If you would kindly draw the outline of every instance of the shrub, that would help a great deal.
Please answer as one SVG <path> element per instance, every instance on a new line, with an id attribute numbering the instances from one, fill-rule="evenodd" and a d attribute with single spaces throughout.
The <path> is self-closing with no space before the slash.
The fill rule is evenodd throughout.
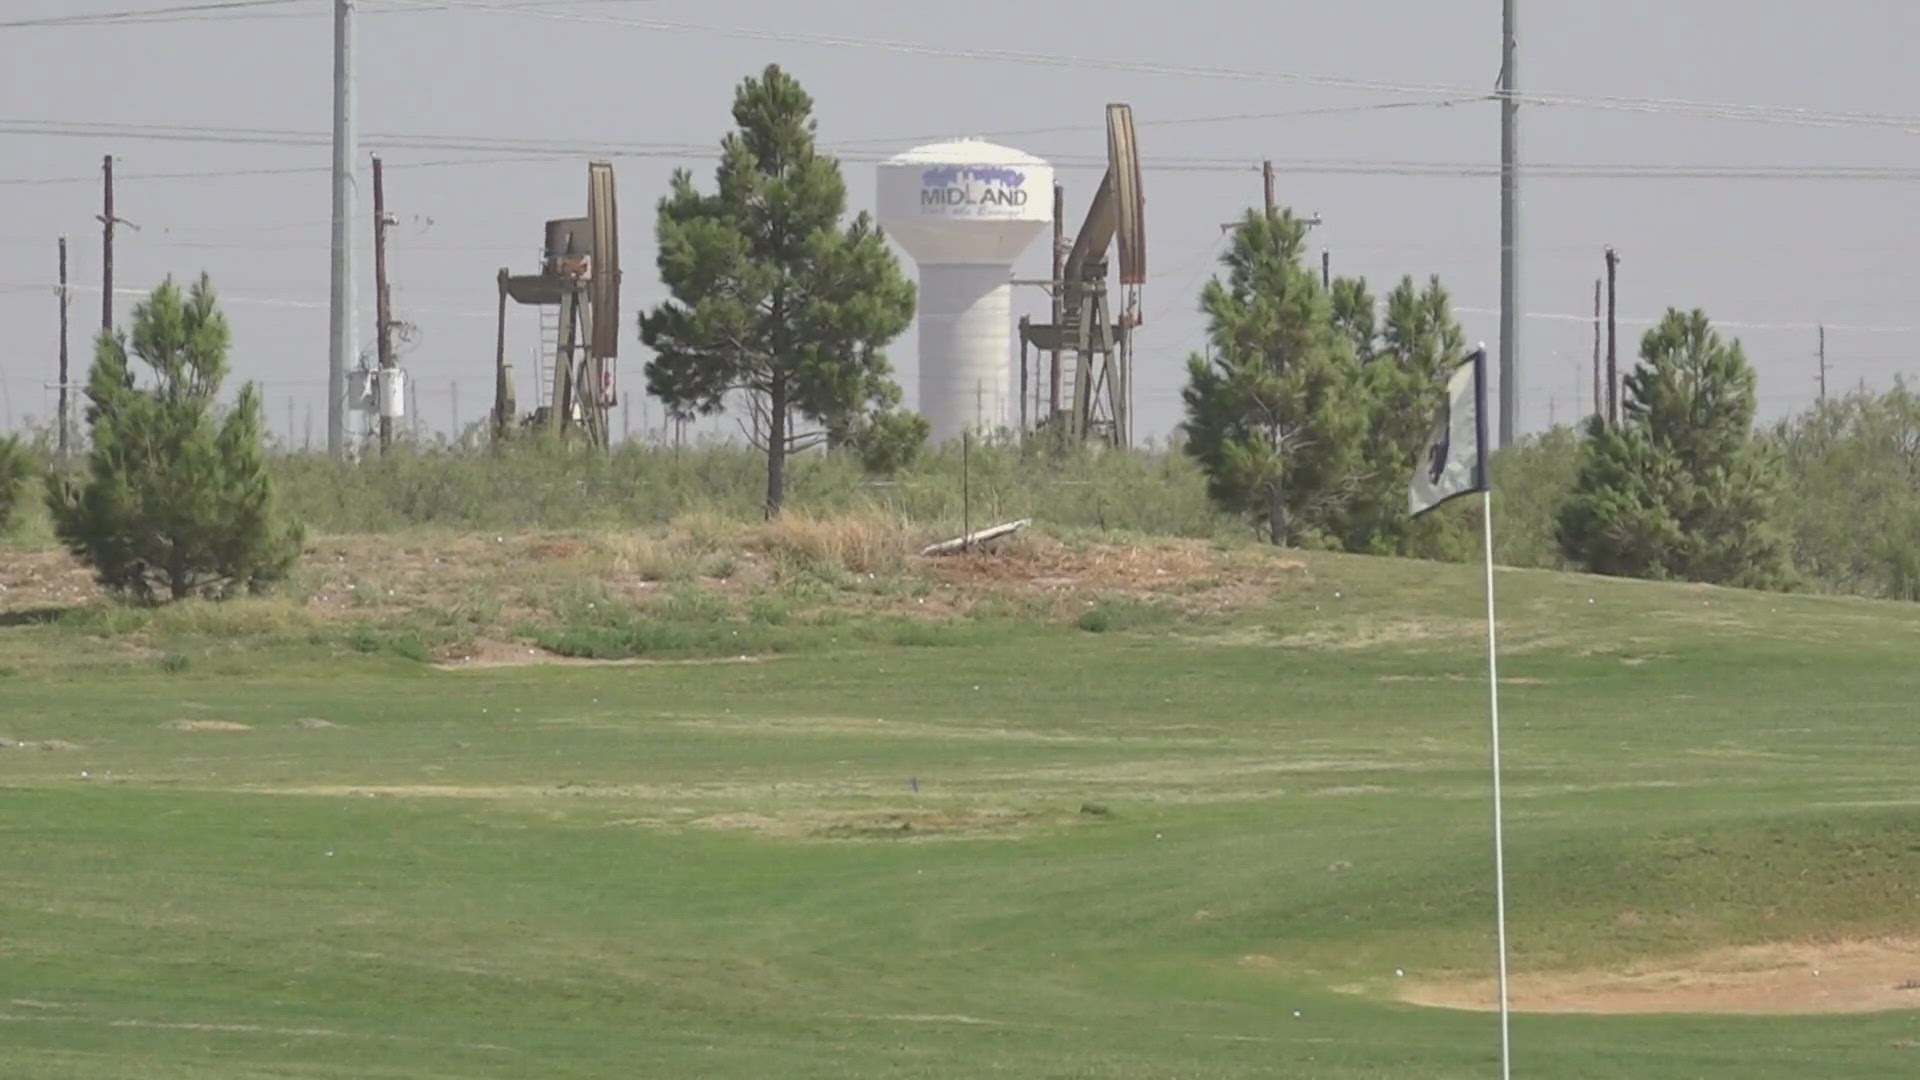
<path id="1" fill-rule="evenodd" d="M 259 395 L 252 383 L 244 386 L 234 407 L 221 411 L 214 401 L 227 371 L 228 325 L 216 307 L 213 289 L 204 274 L 185 296 L 169 279 L 133 310 L 133 333 L 101 333 L 87 389 L 91 449 L 80 477 L 48 476 L 49 505 L 58 537 L 79 558 L 91 566 L 105 589 L 148 603 L 202 596 L 217 598 L 258 589 L 285 576 L 300 552 L 301 531 L 280 521 L 264 460 Z M 143 386 L 135 377 L 129 357 L 137 357 L 151 372 Z"/>
<path id="2" fill-rule="evenodd" d="M 4 533 L 13 525 L 21 494 L 34 471 L 34 464 L 30 454 L 17 437 L 0 438 L 0 533 Z"/>

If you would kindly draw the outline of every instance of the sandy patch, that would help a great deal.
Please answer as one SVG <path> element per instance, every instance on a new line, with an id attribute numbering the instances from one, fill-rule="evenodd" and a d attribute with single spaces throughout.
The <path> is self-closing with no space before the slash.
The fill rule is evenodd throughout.
<path id="1" fill-rule="evenodd" d="M 462 647 L 458 653 L 432 665 L 437 669 L 450 671 L 535 666 L 614 667 L 707 665 L 763 662 L 766 658 L 742 655 L 721 657 L 667 660 L 640 658 L 616 659 L 598 659 L 563 656 L 534 646 L 493 641 L 484 641 Z"/>
<path id="2" fill-rule="evenodd" d="M 83 748 L 79 744 L 59 739 L 37 740 L 16 740 L 0 736 L 0 749 L 36 750 L 43 751 L 75 751 Z"/>
<path id="3" fill-rule="evenodd" d="M 187 732 L 221 731 L 230 732 L 248 731 L 252 729 L 248 724 L 216 719 L 181 719 L 167 722 L 161 726 L 171 730 Z"/>
<path id="4" fill-rule="evenodd" d="M 722 813 L 698 818 L 689 823 L 695 827 L 728 831 L 747 831 L 775 837 L 812 839 L 918 841 L 1011 835 L 1016 829 L 1039 820 L 1032 813 L 1002 808 L 959 809 L 916 809 L 893 812 L 840 813 L 829 811 L 806 811 L 773 817 L 749 812 Z"/>
<path id="5" fill-rule="evenodd" d="M 1640 963 L 1618 970 L 1516 975 L 1511 982 L 1511 1001 L 1515 1011 L 1538 1013 L 1622 1014 L 1804 1014 L 1920 1010 L 1920 940 L 1881 939 L 1827 944 L 1773 944 L 1716 950 L 1670 961 Z M 1470 980 L 1413 982 L 1397 987 L 1399 1000 L 1432 1007 L 1484 1011 L 1498 1007 L 1495 981 L 1478 977 Z"/>

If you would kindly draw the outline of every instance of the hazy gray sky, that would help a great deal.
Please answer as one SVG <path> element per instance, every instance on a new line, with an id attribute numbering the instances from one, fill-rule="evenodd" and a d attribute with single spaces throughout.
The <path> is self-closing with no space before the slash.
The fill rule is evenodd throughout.
<path id="1" fill-rule="evenodd" d="M 1336 273 L 1366 275 L 1381 294 L 1403 273 L 1443 276 L 1470 336 L 1497 345 L 1498 179 L 1443 173 L 1497 163 L 1499 117 L 1494 103 L 1438 104 L 1493 89 L 1499 61 L 1499 0 L 1117 3 L 993 0 L 938 5 L 857 0 L 501 0 L 408 11 L 400 3 L 360 0 L 359 62 L 362 142 L 387 160 L 396 313 L 422 328 L 406 364 L 430 426 L 447 426 L 456 382 L 463 421 L 478 419 L 491 401 L 495 269 L 534 270 L 544 218 L 584 213 L 587 158 L 614 157 L 624 213 L 623 383 L 642 385 L 633 314 L 661 297 L 652 266 L 653 205 L 675 166 L 692 166 L 706 184 L 736 82 L 771 61 L 791 69 L 815 96 L 824 146 L 845 152 L 852 207 L 872 207 L 873 158 L 942 136 L 978 134 L 1051 159 L 1088 163 L 1104 152 L 1103 103 L 1132 103 L 1147 164 L 1150 275 L 1136 357 L 1141 434 L 1164 434 L 1178 419 L 1184 356 L 1203 340 L 1194 304 L 1228 221 L 1260 197 L 1259 159 L 1278 161 L 1282 202 L 1325 218 L 1311 242 L 1331 250 Z M 1523 159 L 1536 166 L 1785 168 L 1789 178 L 1529 176 L 1524 195 L 1526 430 L 1590 407 L 1590 308 L 1604 244 L 1620 250 L 1623 363 L 1648 319 L 1668 305 L 1701 306 L 1742 339 L 1759 369 L 1763 416 L 1776 416 L 1813 399 L 1815 322 L 1826 321 L 1832 386 L 1886 386 L 1920 354 L 1911 249 L 1920 241 L 1919 5 L 1877 0 L 1617 0 L 1603 5 L 1521 0 L 1521 89 L 1569 100 L 1523 110 Z M 11 423 L 50 415 L 57 327 L 53 283 L 56 237 L 67 234 L 76 285 L 98 288 L 100 156 L 117 156 L 119 215 L 141 226 L 119 234 L 116 285 L 141 289 L 207 270 L 228 301 L 237 376 L 263 383 L 272 428 L 324 432 L 332 36 L 329 0 L 299 0 L 114 25 L 4 26 L 41 17 L 177 7 L 191 0 L 0 0 L 0 261 L 0 381 Z M 84 372 L 99 294 L 79 290 L 73 304 L 76 372 Z M 524 373 L 537 328 L 532 310 L 510 310 L 509 352 Z M 1092 165 L 1060 165 L 1075 221 L 1100 173 Z M 1803 124 L 1781 107 L 1754 121 L 1674 102 L 1789 107 L 1820 115 Z M 909 403 L 915 398 L 914 331 L 892 351 Z M 224 141 L 133 138 L 126 125 L 161 125 Z M 371 254 L 363 243 L 362 342 L 372 342 Z M 541 139 L 576 151 L 535 155 L 490 144 Z M 1793 170 L 1882 169 L 1870 179 L 1806 178 Z M 1071 62 L 950 55 L 972 51 L 1048 54 Z M 1035 245 L 1019 270 L 1043 274 L 1044 244 Z M 1023 290 L 1015 309 L 1040 313 L 1044 295 Z M 423 146 L 444 138 L 465 139 L 472 152 Z"/>

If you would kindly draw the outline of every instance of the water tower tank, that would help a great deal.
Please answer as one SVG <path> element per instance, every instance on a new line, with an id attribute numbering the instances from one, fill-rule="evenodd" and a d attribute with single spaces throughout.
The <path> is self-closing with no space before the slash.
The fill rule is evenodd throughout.
<path id="1" fill-rule="evenodd" d="M 1010 356 L 1012 349 L 1012 267 L 1017 258 L 1051 224 L 1053 171 L 1045 162 L 1024 152 L 974 139 L 925 145 L 886 160 L 878 168 L 878 218 L 886 231 L 919 265 L 919 405 L 936 443 L 959 437 L 963 430 L 991 430 L 1008 424 Z"/>

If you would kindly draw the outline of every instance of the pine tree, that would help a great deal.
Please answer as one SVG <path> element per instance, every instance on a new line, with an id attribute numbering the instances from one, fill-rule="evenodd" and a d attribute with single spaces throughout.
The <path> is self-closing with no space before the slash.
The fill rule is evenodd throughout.
<path id="1" fill-rule="evenodd" d="M 1587 570 L 1614 575 L 1677 579 L 1753 587 L 1780 587 L 1789 579 L 1784 541 L 1769 521 L 1783 475 L 1775 454 L 1754 437 L 1755 377 L 1738 341 L 1724 342 L 1702 311 L 1669 310 L 1662 321 L 1642 338 L 1641 363 L 1626 377 L 1622 424 L 1614 429 L 1590 421 L 1576 490 L 1559 515 L 1558 539 L 1566 557 Z"/>
<path id="2" fill-rule="evenodd" d="M 93 567 L 103 587 L 141 602 L 224 596 L 258 589 L 285 576 L 299 553 L 302 532 L 279 521 L 262 448 L 259 394 L 253 384 L 244 385 L 233 408 L 221 410 L 215 400 L 226 373 L 230 334 L 205 275 L 184 296 L 170 278 L 134 309 L 132 334 L 101 332 L 87 390 L 91 450 L 81 477 L 48 476 L 49 503 L 58 537 L 78 557 Z M 142 386 L 129 359 L 141 360 L 151 375 Z"/>
<path id="3" fill-rule="evenodd" d="M 739 86 L 732 111 L 738 129 L 724 137 L 715 194 L 700 194 L 687 171 L 677 172 L 658 212 L 659 270 L 672 298 L 640 318 L 642 340 L 658 354 L 647 366 L 648 389 L 680 417 L 721 412 L 729 392 L 746 391 L 763 426 L 768 468 L 766 511 L 775 516 L 783 504 L 787 456 L 839 432 L 857 443 L 862 433 L 889 439 L 889 456 L 899 457 L 898 439 L 920 429 L 894 419 L 899 396 L 883 348 L 909 326 L 916 294 L 868 213 L 841 227 L 847 195 L 837 160 L 816 153 L 812 100 L 792 77 L 771 65 Z M 827 429 L 803 434 L 791 430 L 788 417 L 797 414 Z"/>
<path id="4" fill-rule="evenodd" d="M 30 452 L 17 436 L 0 437 L 0 534 L 4 534 L 13 524 L 21 495 L 34 471 Z"/>
<path id="5" fill-rule="evenodd" d="M 1363 446 L 1364 469 L 1353 495 L 1337 511 L 1331 528 L 1345 550 L 1376 554 L 1427 555 L 1457 554 L 1460 515 L 1447 513 L 1430 515 L 1416 522 L 1407 515 L 1405 490 L 1410 468 L 1424 443 L 1448 373 L 1465 355 L 1464 337 L 1452 314 L 1450 297 L 1436 276 L 1422 289 L 1405 277 L 1387 297 L 1384 322 L 1377 322 L 1374 300 L 1363 279 L 1338 279 L 1333 284 L 1335 326 L 1352 342 L 1363 362 L 1361 383 L 1365 398 L 1367 422 Z"/>
<path id="6" fill-rule="evenodd" d="M 1365 402 L 1352 340 L 1334 327 L 1330 300 L 1316 274 L 1301 261 L 1306 226 L 1290 213 L 1249 212 L 1235 228 L 1231 249 L 1221 258 L 1228 275 L 1207 284 L 1200 303 L 1208 318 L 1214 358 L 1189 357 L 1189 385 L 1184 389 L 1186 449 L 1207 473 L 1209 496 L 1222 507 L 1260 523 L 1270 543 L 1293 546 L 1319 534 L 1332 511 L 1353 492 L 1363 469 L 1359 448 L 1366 423 Z"/>

